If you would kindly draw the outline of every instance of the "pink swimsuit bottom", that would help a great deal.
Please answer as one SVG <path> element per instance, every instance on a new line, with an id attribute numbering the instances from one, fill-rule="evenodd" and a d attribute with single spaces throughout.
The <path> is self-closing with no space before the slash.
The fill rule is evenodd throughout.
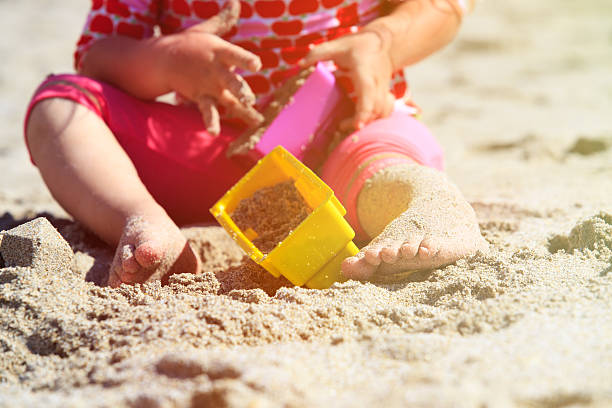
<path id="1" fill-rule="evenodd" d="M 36 91 L 27 110 L 25 127 L 33 106 L 43 99 L 54 98 L 69 99 L 88 108 L 101 118 L 113 133 L 134 164 L 142 181 L 152 195 L 178 225 L 212 221 L 209 209 L 226 191 L 244 175 L 245 169 L 239 158 L 228 158 L 225 153 L 230 142 L 245 130 L 223 122 L 221 134 L 215 138 L 207 133 L 198 110 L 192 107 L 140 100 L 108 84 L 78 75 L 50 75 Z M 444 166 L 442 149 L 424 125 L 402 108 L 400 102 L 390 117 L 377 120 L 345 139 L 336 147 L 325 161 L 320 176 L 334 191 L 347 210 L 347 219 L 356 231 L 358 240 L 368 239 L 357 220 L 356 207 L 357 197 L 365 181 L 378 170 L 392 165 L 414 162 L 441 170 Z"/>

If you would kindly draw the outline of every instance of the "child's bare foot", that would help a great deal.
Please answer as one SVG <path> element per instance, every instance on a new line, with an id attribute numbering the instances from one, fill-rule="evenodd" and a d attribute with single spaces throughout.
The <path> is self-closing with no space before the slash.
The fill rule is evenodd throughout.
<path id="1" fill-rule="evenodd" d="M 154 198 L 143 184 L 133 163 L 105 122 L 86 107 L 68 99 L 50 98 L 36 104 L 29 119 L 26 134 L 33 157 L 51 193 L 67 212 L 107 243 L 119 243 L 109 272 L 108 285 L 115 287 L 123 282 L 132 283 L 164 278 L 175 272 L 199 272 L 199 261 L 176 225 Z"/>
<path id="2" fill-rule="evenodd" d="M 387 168 L 375 174 L 364 187 L 359 195 L 357 208 L 360 221 L 365 231 L 375 238 L 355 256 L 346 259 L 342 266 L 343 273 L 347 278 L 366 279 L 391 276 L 401 272 L 431 269 L 445 265 L 484 249 L 488 245 L 481 235 L 474 211 L 454 184 L 449 181 L 444 174 L 432 169 L 421 166 L 404 164 Z"/>
<path id="3" fill-rule="evenodd" d="M 128 219 L 119 243 L 109 272 L 108 285 L 112 287 L 117 287 L 122 283 L 140 283 L 151 280 L 162 280 L 175 273 L 198 273 L 201 264 L 177 226 L 171 221 L 163 217 L 149 217 L 135 216 Z"/>

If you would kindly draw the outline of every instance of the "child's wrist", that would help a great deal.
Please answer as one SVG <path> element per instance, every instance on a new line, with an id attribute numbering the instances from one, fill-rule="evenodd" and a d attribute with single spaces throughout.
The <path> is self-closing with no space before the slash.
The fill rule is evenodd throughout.
<path id="1" fill-rule="evenodd" d="M 381 21 L 377 21 L 363 27 L 360 31 L 362 33 L 370 33 L 377 37 L 379 42 L 379 50 L 387 55 L 392 63 L 393 63 L 392 53 L 391 53 L 393 41 L 393 34 L 391 30 Z M 395 66 L 393 66 L 393 71 L 397 70 Z"/>
<path id="2" fill-rule="evenodd" d="M 390 49 L 392 43 L 393 35 L 390 29 L 383 24 L 371 24 L 362 28 L 360 31 L 366 33 L 371 33 L 375 34 L 378 38 L 380 42 L 380 48 L 386 51 Z"/>
<path id="3" fill-rule="evenodd" d="M 159 77 L 165 84 L 165 88 L 172 88 L 170 84 L 173 72 L 172 66 L 173 60 L 173 51 L 175 48 L 175 40 L 172 35 L 165 35 L 152 39 L 152 44 L 151 44 L 155 57 L 155 59 L 158 63 L 156 69 Z"/>

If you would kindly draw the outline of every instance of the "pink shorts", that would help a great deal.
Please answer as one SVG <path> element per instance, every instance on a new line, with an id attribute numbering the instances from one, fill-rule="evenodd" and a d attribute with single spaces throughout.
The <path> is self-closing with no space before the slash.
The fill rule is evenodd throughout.
<path id="1" fill-rule="evenodd" d="M 48 98 L 60 98 L 72 100 L 88 108 L 102 119 L 113 133 L 134 164 L 142 181 L 159 204 L 163 206 L 178 225 L 200 222 L 213 221 L 208 209 L 234 184 L 243 176 L 246 170 L 244 161 L 238 157 L 227 158 L 225 153 L 229 143 L 245 130 L 234 124 L 222 123 L 221 134 L 215 137 L 206 131 L 199 112 L 192 107 L 140 100 L 108 84 L 78 75 L 50 75 L 36 91 L 28 107 L 25 122 L 26 127 L 31 110 L 36 103 Z M 363 183 L 374 172 L 386 166 L 408 161 L 416 161 L 424 165 L 442 169 L 442 149 L 423 125 L 408 113 L 397 109 L 390 117 L 376 121 L 344 140 L 331 154 L 323 166 L 321 177 L 333 189 L 340 200 L 347 208 L 349 221 L 356 230 L 358 237 L 364 238 L 356 216 L 356 198 Z"/>

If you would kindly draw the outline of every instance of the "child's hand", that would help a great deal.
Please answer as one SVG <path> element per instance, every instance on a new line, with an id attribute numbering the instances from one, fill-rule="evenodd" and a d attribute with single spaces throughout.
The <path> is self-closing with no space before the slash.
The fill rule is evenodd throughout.
<path id="1" fill-rule="evenodd" d="M 335 40 L 315 46 L 303 60 L 302 65 L 307 66 L 321 60 L 332 60 L 343 71 L 348 74 L 353 83 L 357 99 L 354 116 L 341 124 L 343 128 L 351 127 L 359 129 L 373 120 L 391 115 L 395 99 L 388 88 L 393 72 L 393 68 L 389 50 L 390 44 L 382 34 L 366 28 L 358 33 L 343 36 Z"/>
<path id="2" fill-rule="evenodd" d="M 223 10 L 216 16 L 176 34 L 166 36 L 164 42 L 163 64 L 169 87 L 196 104 L 201 112 L 208 131 L 212 134 L 218 134 L 220 130 L 219 115 L 216 104 L 224 106 L 231 114 L 244 120 L 250 125 L 259 125 L 263 120 L 262 115 L 254 109 L 255 96 L 245 80 L 233 71 L 237 67 L 245 70 L 256 71 L 261 68 L 261 62 L 258 56 L 220 38 L 236 24 L 240 11 L 240 0 L 229 0 Z"/>

